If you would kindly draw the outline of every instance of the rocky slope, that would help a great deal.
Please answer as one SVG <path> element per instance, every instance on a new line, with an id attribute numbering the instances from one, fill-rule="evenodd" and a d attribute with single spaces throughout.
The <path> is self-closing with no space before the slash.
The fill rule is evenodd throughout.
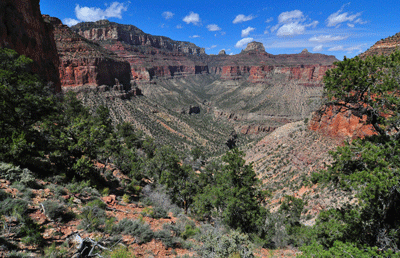
<path id="1" fill-rule="evenodd" d="M 372 135 L 376 133 L 372 126 L 365 123 L 366 121 L 366 117 L 361 117 L 357 114 L 353 114 L 350 110 L 345 111 L 341 111 L 339 107 L 328 107 L 323 106 L 314 115 L 310 122 L 310 129 L 332 137 L 349 138 L 353 139 Z M 365 58 L 369 56 L 380 55 L 389 55 L 394 52 L 400 50 L 400 32 L 394 35 L 376 42 L 373 46 L 363 53 L 358 56 L 361 58 Z"/>
<path id="2" fill-rule="evenodd" d="M 40 75 L 44 80 L 53 82 L 55 91 L 60 92 L 60 80 L 58 74 L 59 59 L 55 43 L 53 37 L 52 28 L 44 22 L 41 16 L 39 4 L 39 0 L 2 0 L 0 3 L 0 48 L 6 47 L 16 50 L 19 54 L 23 54 L 29 57 L 35 62 L 31 69 Z"/>
<path id="3" fill-rule="evenodd" d="M 389 55 L 394 52 L 400 50 L 400 32 L 396 34 L 387 38 L 381 40 L 375 43 L 373 46 L 363 53 L 359 55 L 362 59 L 368 56 L 379 55 Z"/>

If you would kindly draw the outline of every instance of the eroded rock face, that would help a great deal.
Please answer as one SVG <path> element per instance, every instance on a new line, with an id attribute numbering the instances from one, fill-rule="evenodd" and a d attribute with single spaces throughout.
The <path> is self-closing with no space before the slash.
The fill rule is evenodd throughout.
<path id="1" fill-rule="evenodd" d="M 224 50 L 220 50 L 218 54 L 219 55 L 226 55 L 226 51 Z"/>
<path id="2" fill-rule="evenodd" d="M 94 22 L 88 22 L 80 23 L 70 28 L 80 35 L 90 40 L 97 41 L 114 40 L 123 42 L 129 45 L 140 46 L 150 46 L 155 48 L 195 55 L 205 54 L 205 49 L 196 46 L 195 44 L 188 42 L 175 41 L 169 38 L 161 36 L 154 36 L 143 32 L 143 31 L 132 25 L 125 25 L 119 24 L 105 20 Z"/>
<path id="3" fill-rule="evenodd" d="M 97 86 L 102 85 L 114 85 L 116 78 L 123 86 L 130 87 L 130 68 L 129 63 L 120 59 L 112 52 L 100 47 L 92 42 L 80 36 L 73 32 L 57 18 L 44 15 L 44 20 L 53 27 L 54 33 L 54 37 L 60 57 L 59 71 L 62 87 L 77 87 L 85 85 Z"/>
<path id="4" fill-rule="evenodd" d="M 331 106 L 329 107 L 322 107 L 320 111 L 315 114 L 309 124 L 309 129 L 319 132 L 325 135 L 333 137 L 348 138 L 354 139 L 357 138 L 362 138 L 376 134 L 376 132 L 373 127 L 373 126 L 365 123 L 367 118 L 364 116 L 360 117 L 355 115 L 349 110 L 344 110 L 337 106 Z"/>
<path id="5" fill-rule="evenodd" d="M 254 51 L 265 52 L 265 49 L 262 43 L 254 41 L 249 43 L 248 44 L 245 49 L 244 51 L 246 52 L 250 51 Z"/>
<path id="6" fill-rule="evenodd" d="M 39 0 L 0 0 L 0 48 L 4 47 L 14 49 L 20 54 L 26 55 L 34 61 L 34 65 L 32 66 L 32 70 L 40 75 L 44 80 L 53 82 L 54 92 L 59 92 L 61 88 L 58 73 L 59 58 L 53 37 L 52 28 L 43 21 L 40 11 Z"/>

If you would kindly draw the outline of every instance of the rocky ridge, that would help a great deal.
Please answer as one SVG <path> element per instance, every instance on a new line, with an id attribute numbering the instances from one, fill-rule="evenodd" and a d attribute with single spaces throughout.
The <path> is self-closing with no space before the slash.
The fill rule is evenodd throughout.
<path id="1" fill-rule="evenodd" d="M 376 42 L 373 46 L 363 53 L 362 52 L 359 56 L 362 58 L 366 58 L 367 56 L 380 55 L 389 55 L 394 52 L 400 50 L 400 32 L 394 35 Z"/>

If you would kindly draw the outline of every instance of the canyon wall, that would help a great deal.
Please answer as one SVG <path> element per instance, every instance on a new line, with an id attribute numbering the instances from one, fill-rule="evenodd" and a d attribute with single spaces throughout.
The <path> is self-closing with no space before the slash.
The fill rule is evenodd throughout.
<path id="1" fill-rule="evenodd" d="M 52 28 L 43 21 L 40 11 L 39 0 L 0 0 L 0 48 L 10 48 L 15 50 L 20 54 L 26 55 L 34 61 L 32 68 L 33 72 L 38 73 L 43 80 L 53 82 L 54 92 L 59 92 L 61 88 L 60 80 L 58 74 L 59 58 L 53 36 Z"/>
<path id="2" fill-rule="evenodd" d="M 130 67 L 129 63 L 121 59 L 112 52 L 105 49 L 71 31 L 67 26 L 62 24 L 60 19 L 44 15 L 44 20 L 53 27 L 55 43 L 60 57 L 60 63 L 58 68 L 62 86 L 65 87 L 74 87 L 86 85 L 94 86 L 95 85 L 112 85 L 116 84 L 116 80 L 126 86 L 130 87 Z"/>

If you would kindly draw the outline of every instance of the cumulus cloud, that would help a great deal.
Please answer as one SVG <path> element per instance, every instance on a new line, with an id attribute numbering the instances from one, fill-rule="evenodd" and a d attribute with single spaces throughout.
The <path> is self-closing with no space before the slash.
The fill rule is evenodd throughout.
<path id="1" fill-rule="evenodd" d="M 69 18 L 67 18 L 63 20 L 64 21 L 62 22 L 70 27 L 75 25 L 79 23 L 80 21 L 75 19 Z"/>
<path id="2" fill-rule="evenodd" d="M 323 42 L 327 42 L 343 40 L 348 38 L 348 36 L 339 36 L 325 35 L 321 35 L 319 36 L 315 36 L 309 39 L 309 41 L 318 42 L 322 43 Z"/>
<path id="3" fill-rule="evenodd" d="M 81 7 L 78 3 L 75 8 L 75 13 L 78 20 L 81 21 L 91 22 L 103 19 L 113 18 L 117 18 L 121 19 L 122 17 L 122 12 L 127 11 L 127 9 L 128 5 L 123 3 L 115 2 L 114 2 L 104 10 L 100 8 L 94 7 Z"/>
<path id="4" fill-rule="evenodd" d="M 323 47 L 323 45 L 317 45 L 319 46 L 315 46 L 312 51 L 315 52 L 317 52 L 322 51 Z"/>
<path id="5" fill-rule="evenodd" d="M 233 21 L 234 24 L 239 23 L 240 23 L 244 22 L 249 21 L 255 18 L 256 17 L 251 14 L 247 16 L 243 15 L 244 14 L 240 14 L 238 15 L 237 15 Z"/>
<path id="6" fill-rule="evenodd" d="M 175 14 L 169 11 L 166 11 L 162 13 L 162 17 L 166 19 L 167 20 L 173 18 L 174 15 Z"/>
<path id="7" fill-rule="evenodd" d="M 180 24 L 179 24 L 175 27 L 178 29 L 182 29 L 184 27 Z"/>
<path id="8" fill-rule="evenodd" d="M 299 10 L 294 10 L 292 11 L 284 12 L 279 15 L 278 18 L 278 22 L 281 23 L 291 23 L 297 21 L 305 19 L 303 13 Z"/>
<path id="9" fill-rule="evenodd" d="M 183 21 L 188 24 L 193 23 L 195 25 L 199 25 L 201 21 L 200 16 L 199 18 L 199 14 L 193 12 L 189 12 L 191 13 L 189 14 L 183 18 Z"/>
<path id="10" fill-rule="evenodd" d="M 294 10 L 290 11 L 281 13 L 278 17 L 278 22 L 275 26 L 271 27 L 271 32 L 277 31 L 276 33 L 278 37 L 290 36 L 301 35 L 305 33 L 307 27 L 311 27 L 315 28 L 319 23 L 318 21 L 306 22 L 308 20 L 300 10 Z"/>
<path id="11" fill-rule="evenodd" d="M 218 31 L 222 29 L 217 25 L 215 24 L 209 24 L 208 26 L 207 24 L 207 29 L 210 31 Z"/>
<path id="12" fill-rule="evenodd" d="M 360 18 L 357 17 L 361 16 L 361 12 L 355 14 L 351 14 L 347 12 L 343 12 L 344 8 L 347 5 L 343 5 L 341 8 L 341 9 L 334 13 L 329 16 L 326 21 L 328 27 L 340 26 L 341 23 L 348 22 L 353 22 L 348 26 L 353 27 L 354 27 L 354 23 L 365 24 L 363 23 L 367 23 Z"/>
<path id="13" fill-rule="evenodd" d="M 248 37 L 250 33 L 251 32 L 255 30 L 255 28 L 251 27 L 249 27 L 241 31 L 241 37 Z"/>
<path id="14" fill-rule="evenodd" d="M 198 35 L 192 35 L 194 36 L 189 36 L 189 38 L 200 38 L 200 36 Z"/>
<path id="15" fill-rule="evenodd" d="M 253 38 L 249 37 L 250 38 L 244 38 L 238 41 L 235 46 L 237 48 L 242 48 L 248 44 L 249 43 L 253 41 Z"/>
<path id="16" fill-rule="evenodd" d="M 296 22 L 292 22 L 294 23 L 285 24 L 279 28 L 277 32 L 277 36 L 283 37 L 284 36 L 291 36 L 304 34 L 305 30 L 305 26 Z"/>

